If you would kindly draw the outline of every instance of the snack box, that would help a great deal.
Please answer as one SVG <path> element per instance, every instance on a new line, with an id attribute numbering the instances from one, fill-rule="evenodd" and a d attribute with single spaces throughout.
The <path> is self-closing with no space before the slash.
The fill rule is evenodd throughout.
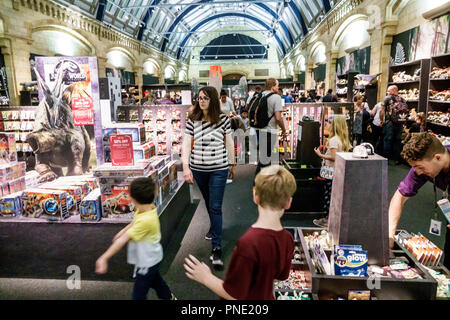
<path id="1" fill-rule="evenodd" d="M 132 136 L 133 143 L 145 144 L 145 126 L 140 123 L 136 124 L 132 123 L 117 123 L 108 125 L 108 127 L 103 129 L 103 141 L 109 145 L 109 134 L 128 134 Z"/>
<path id="2" fill-rule="evenodd" d="M 65 185 L 57 182 L 53 182 L 49 183 L 40 186 L 40 188 L 52 190 L 61 190 L 65 191 L 68 195 L 67 202 L 67 207 L 70 212 L 75 212 L 79 211 L 79 209 L 83 195 L 82 188 L 82 186 Z"/>
<path id="3" fill-rule="evenodd" d="M 23 210 L 22 196 L 22 192 L 19 192 L 5 196 L 0 199 L 0 216 L 17 216 L 22 214 Z"/>
<path id="4" fill-rule="evenodd" d="M 18 160 L 17 157 L 17 152 L 15 138 L 15 134 L 13 133 L 0 132 L 0 164 L 8 164 L 12 162 L 16 162 Z"/>
<path id="5" fill-rule="evenodd" d="M 135 162 L 140 160 L 149 159 L 154 156 L 155 156 L 156 152 L 156 150 L 155 146 L 153 142 L 149 142 L 142 145 L 134 145 L 133 148 L 134 154 L 134 158 Z"/>
<path id="6" fill-rule="evenodd" d="M 114 166 L 110 163 L 105 163 L 94 170 L 94 177 L 127 177 L 146 176 L 150 172 L 152 168 L 150 160 L 142 160 L 137 162 L 136 162 L 134 166 Z"/>
<path id="7" fill-rule="evenodd" d="M 367 251 L 357 249 L 349 248 L 346 246 L 341 247 L 339 246 L 335 246 L 334 267 L 334 272 L 336 276 L 352 276 L 367 277 L 368 257 Z"/>
<path id="8" fill-rule="evenodd" d="M 87 195 L 81 202 L 79 211 L 80 213 L 80 220 L 93 220 L 97 221 L 101 220 L 102 216 L 102 204 L 100 188 L 97 188 Z"/>
<path id="9" fill-rule="evenodd" d="M 32 188 L 24 191 L 22 195 L 23 205 L 24 206 L 23 215 L 36 218 L 43 217 L 47 218 L 50 220 L 63 220 L 70 216 L 67 206 L 67 192 L 60 190 L 51 190 L 39 188 Z"/>
<path id="10" fill-rule="evenodd" d="M 9 192 L 9 194 L 11 194 L 19 192 L 25 190 L 26 186 L 25 179 L 25 177 L 22 177 L 8 182 Z"/>

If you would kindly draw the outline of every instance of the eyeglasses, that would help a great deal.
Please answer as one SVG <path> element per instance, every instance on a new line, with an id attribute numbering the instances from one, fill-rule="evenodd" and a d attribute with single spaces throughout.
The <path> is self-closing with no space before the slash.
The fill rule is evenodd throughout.
<path id="1" fill-rule="evenodd" d="M 205 96 L 199 96 L 198 99 L 200 101 L 208 101 L 211 99 L 209 97 Z"/>

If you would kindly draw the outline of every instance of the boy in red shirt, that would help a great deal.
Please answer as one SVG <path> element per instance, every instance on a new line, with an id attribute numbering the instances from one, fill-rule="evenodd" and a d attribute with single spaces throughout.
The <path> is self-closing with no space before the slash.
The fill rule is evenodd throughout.
<path id="1" fill-rule="evenodd" d="M 191 255 L 185 261 L 186 275 L 191 279 L 203 284 L 223 299 L 252 300 L 274 300 L 273 291 L 273 280 L 284 280 L 288 278 L 294 249 L 294 243 L 292 235 L 282 227 L 280 220 L 286 209 L 290 208 L 292 197 L 296 190 L 296 184 L 295 179 L 289 171 L 280 166 L 270 166 L 261 170 L 255 179 L 255 185 L 253 191 L 253 200 L 258 206 L 258 219 L 237 242 L 227 273 L 225 281 L 214 276 L 208 266 Z"/>

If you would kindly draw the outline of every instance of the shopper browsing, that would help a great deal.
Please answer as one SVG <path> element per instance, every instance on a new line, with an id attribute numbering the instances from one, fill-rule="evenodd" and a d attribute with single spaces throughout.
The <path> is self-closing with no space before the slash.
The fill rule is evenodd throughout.
<path id="1" fill-rule="evenodd" d="M 221 90 L 220 95 L 220 109 L 224 114 L 229 115 L 236 114 L 232 99 L 228 97 L 226 92 L 225 90 Z"/>
<path id="2" fill-rule="evenodd" d="M 128 243 L 128 263 L 135 265 L 135 275 L 136 277 L 132 297 L 133 300 L 146 300 L 149 289 L 153 288 L 156 292 L 159 299 L 176 299 L 161 276 L 159 270 L 161 262 L 163 258 L 163 251 L 160 241 L 161 237 L 160 228 L 160 223 L 156 208 L 153 203 L 156 191 L 156 186 L 151 178 L 137 178 L 130 183 L 130 196 L 135 205 L 136 209 L 133 221 L 118 233 L 113 239 L 113 243 L 110 247 L 96 262 L 96 273 L 103 274 L 107 272 L 108 268 L 108 260 L 114 255 L 121 250 L 124 245 Z"/>
<path id="3" fill-rule="evenodd" d="M 186 127 L 182 148 L 182 159 L 184 179 L 187 183 L 192 184 L 196 181 L 203 196 L 210 219 L 210 228 L 204 239 L 212 240 L 212 250 L 211 259 L 214 267 L 219 269 L 223 267 L 222 254 L 222 205 L 227 177 L 233 180 L 235 161 L 233 137 L 229 118 L 220 111 L 220 104 L 217 92 L 214 87 L 204 87 L 199 90 L 198 99 L 190 115 Z"/>
<path id="4" fill-rule="evenodd" d="M 314 149 L 315 153 L 324 160 L 320 171 L 320 176 L 325 179 L 324 190 L 324 211 L 327 215 L 327 217 L 320 219 L 316 219 L 312 222 L 317 226 L 324 227 L 328 227 L 328 217 L 331 198 L 332 185 L 332 181 L 334 173 L 334 164 L 337 152 L 348 152 L 352 147 L 348 137 L 348 129 L 345 115 L 334 115 L 329 126 L 329 137 L 324 154 L 317 148 Z"/>
<path id="5" fill-rule="evenodd" d="M 207 265 L 190 255 L 185 260 L 186 275 L 191 279 L 203 284 L 223 299 L 254 300 L 274 300 L 273 291 L 273 280 L 286 280 L 289 275 L 294 247 L 293 237 L 288 231 L 284 230 L 280 221 L 285 209 L 290 208 L 292 197 L 296 190 L 296 182 L 292 174 L 284 168 L 277 166 L 264 167 L 256 177 L 253 192 L 253 200 L 258 207 L 258 219 L 238 241 L 234 249 L 227 273 L 224 281 L 213 275 Z"/>
<path id="6" fill-rule="evenodd" d="M 433 135 L 425 132 L 413 134 L 411 138 L 404 146 L 401 155 L 412 167 L 405 178 L 399 185 L 397 190 L 391 200 L 389 208 L 389 233 L 390 247 L 392 248 L 394 244 L 394 238 L 398 223 L 401 216 L 404 205 L 409 198 L 415 196 L 419 190 L 427 181 L 434 182 L 436 187 L 445 192 L 447 197 L 450 183 L 450 146 L 445 146 Z M 446 239 L 444 250 L 444 264 L 446 268 L 450 268 L 450 230 L 449 232 L 450 225 L 447 225 Z"/>

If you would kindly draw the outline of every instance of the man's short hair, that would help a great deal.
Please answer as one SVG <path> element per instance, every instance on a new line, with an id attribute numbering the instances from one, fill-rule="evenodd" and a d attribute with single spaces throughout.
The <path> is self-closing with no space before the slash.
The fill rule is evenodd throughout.
<path id="1" fill-rule="evenodd" d="M 413 133 L 410 138 L 404 146 L 401 155 L 406 161 L 414 161 L 431 160 L 435 154 L 445 154 L 446 149 L 443 145 L 438 138 L 433 135 L 426 132 L 421 133 Z"/>
<path id="2" fill-rule="evenodd" d="M 132 181 L 129 188 L 130 192 L 130 196 L 140 204 L 149 204 L 153 203 L 155 197 L 155 193 L 156 187 L 154 183 L 152 178 L 147 178 L 143 177 L 141 178 L 137 178 Z"/>
<path id="3" fill-rule="evenodd" d="M 277 82 L 277 79 L 273 78 L 268 78 L 265 83 L 265 90 L 271 90 L 272 88 L 272 87 L 276 86 Z"/>
<path id="4" fill-rule="evenodd" d="M 262 90 L 261 85 L 260 87 L 259 85 L 255 87 L 255 91 L 257 92 L 261 92 Z"/>
<path id="5" fill-rule="evenodd" d="M 221 90 L 220 95 L 221 96 L 227 96 L 227 94 L 225 90 Z"/>
<path id="6" fill-rule="evenodd" d="M 284 209 L 289 200 L 294 194 L 296 190 L 296 182 L 294 176 L 286 169 L 278 165 L 273 165 L 262 169 L 255 178 L 255 191 L 259 199 L 259 205 L 264 208 L 268 207 L 277 210 Z"/>
<path id="7" fill-rule="evenodd" d="M 332 94 L 333 90 L 332 89 L 328 89 L 327 93 L 330 94 Z"/>

